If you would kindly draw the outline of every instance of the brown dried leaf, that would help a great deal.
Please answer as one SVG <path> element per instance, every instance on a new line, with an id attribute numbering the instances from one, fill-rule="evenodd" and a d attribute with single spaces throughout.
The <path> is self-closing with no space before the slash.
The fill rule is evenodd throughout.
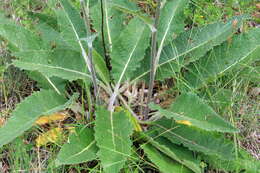
<path id="1" fill-rule="evenodd" d="M 61 128 L 56 128 L 52 129 L 42 134 L 36 138 L 36 146 L 39 147 L 43 146 L 49 143 L 56 143 L 62 139 L 63 129 Z"/>
<path id="2" fill-rule="evenodd" d="M 43 116 L 38 119 L 35 123 L 38 125 L 43 125 L 51 123 L 55 121 L 62 121 L 66 119 L 67 117 L 68 116 L 64 113 L 58 112 L 59 113 L 55 113 L 47 116 Z"/>

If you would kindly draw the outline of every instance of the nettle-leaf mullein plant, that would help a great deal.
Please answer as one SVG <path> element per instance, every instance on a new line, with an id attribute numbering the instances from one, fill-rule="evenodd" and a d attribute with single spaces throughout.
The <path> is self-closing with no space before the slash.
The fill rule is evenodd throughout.
<path id="1" fill-rule="evenodd" d="M 40 19 L 32 32 L 0 15 L 0 36 L 10 43 L 12 55 L 17 58 L 11 64 L 27 72 L 28 76 L 37 81 L 40 90 L 27 97 L 18 105 L 5 125 L 0 128 L 0 147 L 4 146 L 34 126 L 37 119 L 43 115 L 48 115 L 62 110 L 69 109 L 78 101 L 79 94 L 66 91 L 65 86 L 72 81 L 77 83 L 87 91 L 89 98 L 86 110 L 87 122 L 75 124 L 75 130 L 68 136 L 68 142 L 62 146 L 55 162 L 57 166 L 91 162 L 92 168 L 106 173 L 131 172 L 140 172 L 150 169 L 166 173 L 183 173 L 190 172 L 201 173 L 209 167 L 225 171 L 242 171 L 255 173 L 260 170 L 259 165 L 243 150 L 235 142 L 239 131 L 234 125 L 225 120 L 214 111 L 199 93 L 209 83 L 229 70 L 239 64 L 248 64 L 256 61 L 260 54 L 260 28 L 242 30 L 243 22 L 250 19 L 246 16 L 238 16 L 201 27 L 185 27 L 185 18 L 183 13 L 189 2 L 188 0 L 157 0 L 152 13 L 148 15 L 131 0 L 92 0 L 80 1 L 75 8 L 69 0 L 49 0 L 48 5 L 53 11 L 53 15 Z M 155 83 L 164 81 L 168 79 L 176 79 L 174 85 L 178 87 L 177 97 L 170 104 L 163 106 L 154 102 L 153 95 Z M 148 89 L 144 95 L 145 99 L 141 113 L 136 111 L 136 106 L 129 104 L 129 99 L 122 94 L 128 86 L 144 82 Z M 228 132 L 234 140 L 225 137 Z"/>

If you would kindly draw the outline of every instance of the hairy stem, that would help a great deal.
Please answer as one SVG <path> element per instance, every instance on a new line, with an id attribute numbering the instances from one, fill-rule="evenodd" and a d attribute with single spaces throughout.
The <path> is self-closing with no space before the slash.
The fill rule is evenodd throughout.
<path id="1" fill-rule="evenodd" d="M 154 26 L 155 30 L 152 34 L 152 39 L 151 56 L 150 68 L 151 70 L 150 74 L 149 85 L 147 101 L 144 113 L 144 119 L 148 119 L 149 108 L 148 105 L 151 101 L 153 90 L 154 83 L 155 79 L 157 64 L 156 58 L 157 54 L 157 30 L 159 22 L 160 14 L 161 0 L 157 0 L 157 4 L 155 17 L 155 21 Z"/>

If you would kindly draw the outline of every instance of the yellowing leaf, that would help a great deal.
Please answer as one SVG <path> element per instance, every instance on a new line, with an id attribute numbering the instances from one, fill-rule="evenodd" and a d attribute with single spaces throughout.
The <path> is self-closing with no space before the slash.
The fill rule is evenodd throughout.
<path id="1" fill-rule="evenodd" d="M 190 121 L 186 120 L 177 120 L 176 123 L 181 124 L 182 124 L 186 125 L 191 126 L 192 124 Z"/>
<path id="2" fill-rule="evenodd" d="M 141 125 L 140 125 L 135 117 L 133 117 L 129 111 L 125 110 L 125 111 L 129 118 L 133 126 L 135 131 L 140 132 L 142 131 L 142 129 Z"/>
<path id="3" fill-rule="evenodd" d="M 35 123 L 38 125 L 43 125 L 56 121 L 61 121 L 67 118 L 67 115 L 63 113 L 57 112 L 59 113 L 55 113 L 47 116 L 43 116 L 38 119 Z"/>
<path id="4" fill-rule="evenodd" d="M 115 108 L 115 112 L 119 112 L 123 110 L 123 108 L 119 106 L 116 106 Z"/>
<path id="5" fill-rule="evenodd" d="M 124 110 L 128 116 L 133 126 L 135 131 L 140 132 L 142 131 L 142 128 L 138 122 L 136 118 L 133 117 L 129 111 L 123 109 L 122 107 L 118 106 L 116 107 L 115 108 L 115 112 L 119 112 Z"/>
<path id="6" fill-rule="evenodd" d="M 63 129 L 61 128 L 56 128 L 52 129 L 44 133 L 36 138 L 36 146 L 39 147 L 46 145 L 48 143 L 56 143 L 62 139 Z"/>
<path id="7" fill-rule="evenodd" d="M 75 127 L 66 127 L 67 130 L 71 133 L 75 133 Z"/>

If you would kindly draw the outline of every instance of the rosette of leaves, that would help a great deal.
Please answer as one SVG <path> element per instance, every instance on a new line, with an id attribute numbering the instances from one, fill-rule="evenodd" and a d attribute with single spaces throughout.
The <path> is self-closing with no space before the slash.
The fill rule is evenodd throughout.
<path id="1" fill-rule="evenodd" d="M 227 159 L 233 164 L 231 172 L 235 166 L 245 161 L 249 163 L 248 158 L 238 158 L 235 154 L 235 148 L 231 141 L 225 138 L 223 133 L 237 133 L 238 131 L 235 127 L 218 115 L 203 99 L 193 93 L 233 67 L 245 63 L 250 63 L 259 58 L 260 50 L 260 28 L 252 29 L 237 35 L 237 30 L 247 18 L 246 16 L 237 16 L 225 22 L 218 22 L 197 28 L 185 29 L 184 17 L 183 12 L 189 0 L 168 0 L 161 3 L 159 17 L 155 19 L 159 24 L 157 28 L 154 24 L 154 18 L 145 14 L 134 2 L 114 0 L 92 1 L 86 1 L 87 6 L 90 13 L 91 29 L 92 33 L 88 36 L 81 10 L 72 6 L 69 0 L 49 0 L 48 5 L 54 12 L 50 19 L 54 20 L 51 25 L 41 17 L 34 31 L 27 30 L 0 15 L 0 35 L 10 43 L 12 54 L 18 58 L 13 61 L 13 65 L 28 72 L 28 74 L 32 79 L 36 80 L 41 91 L 34 93 L 17 106 L 7 124 L 0 128 L 0 134 L 5 137 L 0 139 L 0 146 L 7 144 L 30 128 L 41 115 L 48 115 L 66 108 L 76 99 L 75 95 L 68 101 L 65 96 L 65 84 L 71 81 L 84 81 L 91 86 L 92 80 L 87 60 L 89 45 L 93 45 L 92 54 L 94 68 L 97 75 L 97 84 L 111 95 L 109 110 L 104 105 L 96 105 L 94 127 L 79 126 L 69 137 L 68 142 L 62 146 L 56 162 L 57 166 L 98 160 L 104 172 L 115 173 L 134 165 L 143 159 L 154 164 L 148 164 L 162 172 L 203 172 L 202 162 L 215 163 L 214 158 L 224 164 Z M 120 94 L 120 86 L 126 82 L 132 83 L 146 80 L 151 70 L 150 65 L 151 34 L 157 32 L 156 46 L 158 60 L 156 78 L 158 80 L 175 77 L 179 74 L 185 77 L 182 81 L 183 89 L 180 95 L 167 110 L 157 105 L 150 105 L 151 109 L 157 110 L 162 119 L 153 123 L 152 127 L 144 133 L 140 129 L 133 134 L 133 129 L 140 126 L 131 111 L 123 109 L 114 109 L 114 101 Z M 134 147 L 132 139 L 141 146 L 145 154 Z M 223 167 L 224 171 L 228 171 L 230 167 Z M 253 164 L 250 168 L 251 171 L 255 169 Z M 108 56 L 111 70 L 107 63 Z M 241 166 L 237 168 L 242 170 Z"/>

